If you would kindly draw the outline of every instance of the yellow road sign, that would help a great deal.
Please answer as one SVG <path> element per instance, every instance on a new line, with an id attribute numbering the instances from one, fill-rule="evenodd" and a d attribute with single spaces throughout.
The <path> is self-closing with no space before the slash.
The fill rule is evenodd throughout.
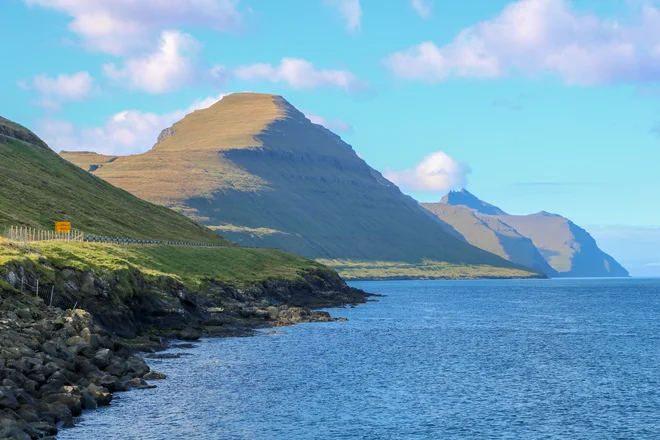
<path id="1" fill-rule="evenodd" d="M 69 222 L 55 222 L 55 232 L 58 234 L 66 234 L 70 233 L 71 229 L 71 223 Z"/>

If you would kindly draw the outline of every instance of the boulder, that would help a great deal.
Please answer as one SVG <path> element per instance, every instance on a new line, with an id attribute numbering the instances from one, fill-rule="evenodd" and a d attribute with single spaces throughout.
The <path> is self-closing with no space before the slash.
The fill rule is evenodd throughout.
<path id="1" fill-rule="evenodd" d="M 129 388 L 144 389 L 157 388 L 155 387 L 157 386 L 148 384 L 144 379 L 139 378 L 135 378 L 126 382 L 126 384 Z"/>
<path id="2" fill-rule="evenodd" d="M 112 352 L 108 348 L 104 348 L 97 351 L 92 361 L 96 365 L 100 368 L 103 369 L 109 366 L 111 362 L 112 356 Z"/>
<path id="3" fill-rule="evenodd" d="M 0 409 L 6 409 L 17 410 L 20 406 L 19 402 L 18 402 L 12 389 L 6 386 L 2 386 L 0 389 Z"/>
<path id="4" fill-rule="evenodd" d="M 127 364 L 123 359 L 118 358 L 114 358 L 110 365 L 105 368 L 104 371 L 114 376 L 120 377 L 125 375 L 128 371 Z"/>
<path id="5" fill-rule="evenodd" d="M 199 340 L 202 334 L 202 330 L 197 328 L 190 327 L 186 327 L 180 334 L 180 338 L 183 340 L 190 341 L 194 341 Z"/>
<path id="6" fill-rule="evenodd" d="M 112 395 L 107 388 L 93 384 L 90 384 L 85 390 L 96 402 L 100 406 L 109 405 L 112 400 L 113 396 Z"/>
<path id="7" fill-rule="evenodd" d="M 127 369 L 134 375 L 138 377 L 142 377 L 149 372 L 150 369 L 142 357 L 134 355 L 129 357 L 127 361 Z"/>
<path id="8" fill-rule="evenodd" d="M 153 370 L 151 370 L 143 376 L 143 379 L 148 380 L 162 380 L 167 378 L 166 374 Z"/>
<path id="9" fill-rule="evenodd" d="M 95 398 L 91 396 L 91 394 L 86 390 L 84 390 L 81 394 L 81 400 L 82 408 L 85 410 L 92 410 L 97 409 L 98 405 L 98 404 Z"/>

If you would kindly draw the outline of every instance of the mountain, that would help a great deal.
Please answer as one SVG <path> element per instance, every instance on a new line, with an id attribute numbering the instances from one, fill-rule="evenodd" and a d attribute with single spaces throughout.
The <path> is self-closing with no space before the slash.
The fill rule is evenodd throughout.
<path id="1" fill-rule="evenodd" d="M 398 188 L 369 166 L 341 138 L 320 125 L 314 124 L 282 97 L 268 94 L 239 93 L 227 96 L 210 108 L 196 111 L 162 132 L 152 149 L 143 154 L 114 158 L 98 157 L 90 161 L 89 153 L 66 153 L 63 157 L 143 199 L 176 209 L 241 244 L 281 248 L 304 256 L 329 262 L 336 266 L 357 262 L 381 267 L 381 262 L 421 265 L 426 261 L 473 268 L 475 276 L 481 276 L 480 268 L 499 268 L 502 276 L 539 276 L 500 257 L 470 245 L 448 232 L 413 200 L 402 194 Z M 428 276 L 445 276 L 445 273 L 428 272 Z"/>
<path id="2" fill-rule="evenodd" d="M 483 214 L 494 215 L 506 215 L 506 213 L 499 208 L 495 206 L 482 201 L 465 189 L 461 189 L 460 191 L 450 191 L 446 196 L 442 198 L 441 203 L 444 204 L 456 206 L 465 206 Z"/>
<path id="3" fill-rule="evenodd" d="M 83 170 L 60 157 L 32 132 L 0 116 L 0 234 L 10 225 L 52 230 L 54 221 L 71 221 L 72 227 L 90 234 L 105 236 L 174 241 L 191 241 L 227 245 L 214 247 L 172 246 L 111 246 L 100 244 L 72 242 L 39 242 L 27 247 L 14 247 L 0 235 L 0 269 L 11 259 L 23 260 L 32 258 L 52 261 L 45 266 L 83 270 L 91 269 L 100 274 L 132 268 L 149 276 L 168 276 L 193 292 L 211 280 L 223 285 L 244 288 L 250 286 L 266 291 L 277 289 L 277 282 L 286 284 L 277 294 L 293 293 L 285 302 L 291 303 L 293 297 L 303 300 L 317 300 L 316 294 L 322 292 L 322 304 L 338 300 L 347 288 L 336 272 L 318 263 L 278 249 L 244 248 L 236 246 L 219 235 L 182 214 L 143 200 Z M 5 278 L 0 275 L 0 291 Z M 90 153 L 81 156 L 90 160 Z"/>
<path id="4" fill-rule="evenodd" d="M 530 238 L 523 236 L 515 229 L 496 216 L 484 215 L 478 211 L 465 206 L 455 206 L 443 203 L 430 203 L 421 205 L 450 225 L 469 243 L 514 262 L 523 265 L 539 270 L 550 276 L 557 276 L 558 272 L 545 260 Z"/>
<path id="5" fill-rule="evenodd" d="M 143 239 L 158 239 L 215 243 L 228 243 L 223 238 L 181 214 L 163 207 L 142 200 L 84 171 L 61 158 L 33 133 L 22 126 L 0 117 L 0 176 L 0 232 L 10 226 L 22 226 L 51 229 L 55 221 L 71 221 L 72 227 L 92 234 Z"/>
<path id="6" fill-rule="evenodd" d="M 507 214 L 501 209 L 480 200 L 465 189 L 458 192 L 452 192 L 439 203 L 424 203 L 420 205 L 457 230 L 467 242 L 508 259 L 513 262 L 540 270 L 551 276 L 572 277 L 626 277 L 629 273 L 615 259 L 601 250 L 589 233 L 565 217 L 545 212 L 524 216 Z"/>

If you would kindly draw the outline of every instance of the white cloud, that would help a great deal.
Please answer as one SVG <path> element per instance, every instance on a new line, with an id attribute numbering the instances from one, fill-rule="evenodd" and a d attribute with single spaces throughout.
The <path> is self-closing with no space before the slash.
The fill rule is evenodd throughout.
<path id="1" fill-rule="evenodd" d="M 53 78 L 43 74 L 34 76 L 31 81 L 22 80 L 18 82 L 18 86 L 23 89 L 36 91 L 41 97 L 35 102 L 48 110 L 56 111 L 61 110 L 62 102 L 71 101 L 81 101 L 86 99 L 92 94 L 94 86 L 94 78 L 86 71 L 81 71 L 70 75 L 64 74 L 60 74 Z"/>
<path id="2" fill-rule="evenodd" d="M 413 9 L 423 18 L 428 18 L 431 14 L 432 8 L 432 4 L 431 0 L 411 0 L 410 2 Z"/>
<path id="3" fill-rule="evenodd" d="M 305 115 L 312 123 L 321 125 L 330 130 L 334 132 L 340 132 L 348 134 L 352 134 L 354 130 L 352 126 L 344 121 L 338 120 L 329 120 L 319 115 L 309 112 L 303 112 Z"/>
<path id="4" fill-rule="evenodd" d="M 465 187 L 467 183 L 467 176 L 471 171 L 468 165 L 457 161 L 442 151 L 438 151 L 427 156 L 418 164 L 412 169 L 397 171 L 386 168 L 383 174 L 387 179 L 404 189 L 413 191 L 446 193 L 453 189 L 459 189 Z"/>
<path id="5" fill-rule="evenodd" d="M 325 3 L 335 8 L 339 12 L 346 23 L 347 30 L 351 32 L 359 31 L 361 28 L 361 21 L 362 11 L 360 3 L 360 0 L 325 0 Z"/>
<path id="6" fill-rule="evenodd" d="M 102 154 L 115 155 L 121 155 L 141 153 L 147 151 L 155 143 L 160 132 L 181 119 L 187 114 L 197 110 L 207 108 L 222 99 L 225 95 L 221 94 L 196 100 L 185 109 L 162 114 L 132 110 L 127 110 L 114 114 L 101 126 L 80 128 L 67 121 L 50 118 L 40 120 L 37 125 L 37 131 L 53 150 L 58 151 L 62 150 L 71 151 L 94 151 Z"/>
<path id="7" fill-rule="evenodd" d="M 58 10 L 70 16 L 73 20 L 69 25 L 69 30 L 79 36 L 87 47 L 91 49 L 117 55 L 126 53 L 129 49 L 148 45 L 152 38 L 163 30 L 180 26 L 197 27 L 219 30 L 232 30 L 240 26 L 242 19 L 241 13 L 237 9 L 239 0 L 66 0 L 23 0 L 28 6 L 39 6 Z"/>
<path id="8" fill-rule="evenodd" d="M 548 73 L 556 75 L 568 84 L 589 85 L 629 82 L 643 82 L 658 81 L 660 73 L 660 11 L 646 4 L 633 24 L 627 24 L 575 10 L 567 0 L 522 0 L 508 4 L 497 18 L 479 23 L 461 31 L 451 43 L 440 47 L 429 41 L 391 55 L 386 60 L 386 65 L 396 76 L 404 79 L 437 82 L 452 76 L 465 77 L 501 77 L 516 72 L 529 75 Z"/>
<path id="9" fill-rule="evenodd" d="M 146 56 L 126 60 L 122 68 L 117 68 L 114 63 L 105 64 L 103 68 L 105 75 L 113 80 L 126 83 L 131 88 L 146 91 L 150 93 L 163 93 L 171 91 L 192 80 L 195 75 L 196 56 L 200 46 L 196 40 L 187 34 L 176 31 L 164 31 L 161 36 L 159 47 L 156 51 Z"/>
<path id="10" fill-rule="evenodd" d="M 233 72 L 236 77 L 246 80 L 266 80 L 272 82 L 283 82 L 296 89 L 313 89 L 321 87 L 334 87 L 342 89 L 348 92 L 355 92 L 363 90 L 367 83 L 361 80 L 351 72 L 343 70 L 316 69 L 312 63 L 303 59 L 293 58 L 283 58 L 278 66 L 263 63 L 237 67 Z"/>

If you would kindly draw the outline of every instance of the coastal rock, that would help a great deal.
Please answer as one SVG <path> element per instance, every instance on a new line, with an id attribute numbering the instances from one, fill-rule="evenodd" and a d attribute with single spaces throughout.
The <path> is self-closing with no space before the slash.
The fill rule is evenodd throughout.
<path id="1" fill-rule="evenodd" d="M 109 349 L 105 348 L 97 351 L 93 359 L 93 363 L 102 369 L 107 367 L 111 364 L 112 354 Z"/>
<path id="2" fill-rule="evenodd" d="M 2 386 L 0 389 L 0 409 L 6 409 L 17 410 L 20 405 L 17 400 L 12 389 L 6 386 Z"/>
<path id="3" fill-rule="evenodd" d="M 85 391 L 85 392 L 95 400 L 98 406 L 106 406 L 110 404 L 113 397 L 107 388 L 93 384 L 90 384 Z"/>
<path id="4" fill-rule="evenodd" d="M 202 335 L 202 333 L 201 329 L 191 327 L 187 327 L 181 332 L 180 337 L 182 340 L 193 341 L 199 340 Z"/>
<path id="5" fill-rule="evenodd" d="M 162 380 L 167 378 L 167 375 L 163 373 L 153 370 L 151 370 L 143 376 L 143 379 L 148 380 Z"/>

